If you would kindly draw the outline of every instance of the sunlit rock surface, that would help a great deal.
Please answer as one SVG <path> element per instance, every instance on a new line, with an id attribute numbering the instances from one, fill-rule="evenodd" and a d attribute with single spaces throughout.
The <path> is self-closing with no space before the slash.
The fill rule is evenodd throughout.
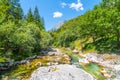
<path id="1" fill-rule="evenodd" d="M 89 74 L 83 70 L 79 68 L 78 68 L 74 65 L 56 65 L 56 66 L 42 67 L 41 67 L 35 71 L 33 73 L 31 76 L 30 80 L 94 80 L 94 78 Z"/>

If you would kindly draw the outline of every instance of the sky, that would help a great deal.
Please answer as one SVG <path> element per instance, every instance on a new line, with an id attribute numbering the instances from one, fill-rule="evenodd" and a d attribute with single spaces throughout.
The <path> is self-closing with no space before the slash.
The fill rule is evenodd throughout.
<path id="1" fill-rule="evenodd" d="M 20 0 L 21 6 L 24 12 L 24 14 L 28 14 L 27 13 L 30 7 L 31 8 L 33 12 L 36 5 L 37 6 L 39 10 L 40 16 L 44 18 L 45 24 L 45 28 L 47 31 L 52 29 L 52 27 L 53 27 L 59 22 L 64 20 L 68 20 L 74 18 L 83 14 L 87 11 L 90 10 L 92 10 L 95 5 L 99 4 L 102 0 Z"/>

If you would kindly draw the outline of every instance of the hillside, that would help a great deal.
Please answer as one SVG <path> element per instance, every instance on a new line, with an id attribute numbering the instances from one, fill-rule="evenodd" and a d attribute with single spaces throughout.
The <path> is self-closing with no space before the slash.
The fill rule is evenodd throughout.
<path id="1" fill-rule="evenodd" d="M 88 11 L 84 14 L 79 16 L 78 17 L 68 21 L 59 29 L 57 31 L 51 32 L 51 35 L 54 36 L 54 45 L 57 46 L 69 47 L 74 48 L 76 47 L 81 49 L 82 50 L 91 50 L 99 52 L 119 52 L 120 48 L 120 35 L 119 37 L 120 31 L 120 14 L 119 1 L 117 0 L 115 0 L 114 4 L 112 1 L 114 0 L 106 1 L 108 0 L 103 0 L 103 2 L 98 5 L 95 6 L 93 10 Z"/>

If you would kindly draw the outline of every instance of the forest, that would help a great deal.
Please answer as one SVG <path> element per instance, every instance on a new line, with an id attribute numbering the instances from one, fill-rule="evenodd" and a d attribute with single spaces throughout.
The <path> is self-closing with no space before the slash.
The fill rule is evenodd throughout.
<path id="1" fill-rule="evenodd" d="M 41 49 L 46 48 L 49 44 L 52 38 L 51 38 L 50 34 L 45 31 L 44 24 L 44 18 L 39 15 L 39 12 L 37 6 L 35 8 L 33 13 L 31 9 L 29 9 L 29 10 L 27 14 L 28 15 L 24 15 L 23 11 L 19 2 L 19 0 L 0 0 L 0 61 L 2 61 L 12 59 L 19 60 L 24 59 L 24 58 L 29 56 L 36 55 Z"/>
<path id="2" fill-rule="evenodd" d="M 118 53 L 120 50 L 120 1 L 118 0 L 103 0 L 100 4 L 95 6 L 93 10 L 90 10 L 85 13 L 86 14 L 81 15 L 76 18 L 70 20 L 65 23 L 62 27 L 57 30 L 51 31 L 50 33 L 53 37 L 54 38 L 54 42 L 53 45 L 57 46 L 74 48 L 78 48 L 82 51 L 86 51 L 84 50 L 90 51 L 94 51 L 102 53 L 108 52 L 106 53 Z"/>

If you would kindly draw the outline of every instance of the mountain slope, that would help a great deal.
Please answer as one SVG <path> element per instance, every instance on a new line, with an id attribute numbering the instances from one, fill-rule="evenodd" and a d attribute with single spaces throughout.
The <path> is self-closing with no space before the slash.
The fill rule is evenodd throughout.
<path id="1" fill-rule="evenodd" d="M 95 6 L 93 10 L 89 11 L 87 11 L 84 15 L 78 16 L 78 17 L 68 21 L 61 27 L 56 31 L 54 31 L 50 34 L 54 37 L 54 44 L 55 46 L 59 46 L 75 48 L 77 44 L 78 47 L 83 47 L 81 48 L 82 50 L 87 49 L 93 49 L 101 52 L 104 51 L 119 51 L 120 47 L 120 35 L 119 37 L 120 31 L 120 18 L 119 16 L 120 12 L 119 5 L 116 4 L 120 1 L 118 1 L 116 0 L 114 4 L 111 3 L 113 3 L 113 0 L 109 0 L 111 1 L 104 1 L 98 5 Z M 112 5 L 108 5 L 108 4 L 112 4 Z"/>
<path id="2" fill-rule="evenodd" d="M 59 22 L 51 29 L 54 31 L 58 30 L 58 29 L 66 23 L 66 20 L 64 20 Z"/>

